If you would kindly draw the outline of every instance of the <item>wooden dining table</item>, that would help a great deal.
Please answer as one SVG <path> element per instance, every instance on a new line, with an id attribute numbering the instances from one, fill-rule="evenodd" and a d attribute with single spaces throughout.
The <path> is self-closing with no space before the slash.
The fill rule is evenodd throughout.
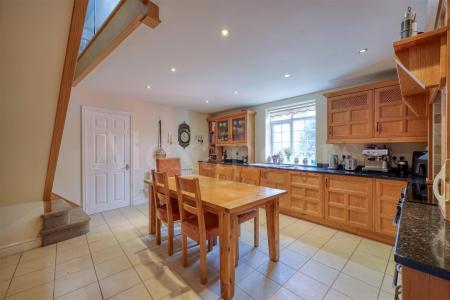
<path id="1" fill-rule="evenodd" d="M 253 208 L 264 207 L 266 212 L 266 218 L 269 254 L 271 260 L 275 262 L 279 261 L 279 197 L 287 193 L 287 191 L 283 190 L 219 179 L 198 175 L 183 176 L 190 178 L 196 177 L 199 178 L 201 197 L 205 209 L 218 215 L 219 219 L 220 270 L 221 292 L 221 297 L 226 300 L 232 299 L 234 295 L 235 279 L 235 267 L 236 249 L 235 245 L 238 232 L 238 223 L 237 216 L 242 213 Z M 155 233 L 156 224 L 155 209 L 154 201 L 150 201 L 149 208 L 149 230 L 151 234 Z M 177 197 L 177 193 L 175 177 L 169 177 L 169 187 L 172 197 Z M 149 199 L 152 199 L 152 181 L 148 179 L 143 181 L 149 185 Z"/>

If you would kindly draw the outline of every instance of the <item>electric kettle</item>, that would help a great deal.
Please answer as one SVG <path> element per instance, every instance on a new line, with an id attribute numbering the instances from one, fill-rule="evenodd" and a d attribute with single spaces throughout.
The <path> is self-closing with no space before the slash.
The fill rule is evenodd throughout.
<path id="1" fill-rule="evenodd" d="M 338 169 L 338 155 L 336 154 L 333 154 L 329 155 L 328 169 Z"/>

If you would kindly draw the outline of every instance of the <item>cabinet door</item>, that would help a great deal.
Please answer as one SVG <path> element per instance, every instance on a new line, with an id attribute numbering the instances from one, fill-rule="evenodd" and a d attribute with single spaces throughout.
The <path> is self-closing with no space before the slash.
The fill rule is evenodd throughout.
<path id="1" fill-rule="evenodd" d="M 412 100 L 414 102 L 415 113 L 411 110 L 402 98 L 399 85 L 392 86 L 378 89 L 375 89 L 375 102 L 374 106 L 375 114 L 375 137 L 385 137 L 389 138 L 402 137 L 422 137 L 426 139 L 428 131 L 428 105 L 425 99 Z M 415 114 L 416 111 L 418 115 Z"/>
<path id="2" fill-rule="evenodd" d="M 373 90 L 360 92 L 328 98 L 328 139 L 337 143 L 340 139 L 354 139 L 369 138 L 373 137 Z"/>
<path id="3" fill-rule="evenodd" d="M 364 178 L 351 176 L 327 175 L 325 178 L 325 189 L 326 193 L 325 198 L 325 218 L 331 221 L 353 227 L 368 229 L 372 229 L 373 225 L 372 192 L 372 180 L 368 178 Z"/>
<path id="4" fill-rule="evenodd" d="M 279 202 L 280 207 L 286 207 L 286 208 L 290 207 L 289 183 L 289 171 L 275 170 L 268 169 L 266 170 L 262 170 L 261 175 L 261 181 L 260 185 L 263 186 L 281 189 L 289 191 L 287 194 L 280 197 Z"/>
<path id="5" fill-rule="evenodd" d="M 215 177 L 215 164 L 200 162 L 199 165 L 199 174 L 203 176 Z"/>
<path id="6" fill-rule="evenodd" d="M 231 121 L 231 130 L 232 142 L 235 143 L 246 143 L 247 139 L 247 120 L 246 116 L 242 116 L 240 117 L 232 118 Z"/>
<path id="7" fill-rule="evenodd" d="M 290 180 L 291 210 L 299 212 L 308 215 L 322 218 L 323 216 L 322 177 L 320 174 L 297 172 L 290 172 Z"/>
<path id="8" fill-rule="evenodd" d="M 232 142 L 230 140 L 230 120 L 228 119 L 217 120 L 217 143 L 220 144 Z"/>
<path id="9" fill-rule="evenodd" d="M 401 191 L 407 184 L 405 181 L 383 180 L 375 179 L 374 216 L 374 227 L 375 231 L 381 233 L 394 237 L 396 236 L 396 228 L 393 226 L 392 221 L 396 213 L 396 209 L 398 201 L 400 197 Z"/>

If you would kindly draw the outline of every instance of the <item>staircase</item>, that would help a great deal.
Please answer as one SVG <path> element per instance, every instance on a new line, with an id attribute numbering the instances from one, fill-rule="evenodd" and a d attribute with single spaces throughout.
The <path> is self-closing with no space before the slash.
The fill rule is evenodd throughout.
<path id="1" fill-rule="evenodd" d="M 89 232 L 89 227 L 90 217 L 79 207 L 71 208 L 65 200 L 61 199 L 56 199 L 51 201 L 51 211 L 42 215 L 43 223 L 43 229 L 41 230 L 42 242 L 42 246 L 53 244 L 59 242 L 85 234 Z"/>

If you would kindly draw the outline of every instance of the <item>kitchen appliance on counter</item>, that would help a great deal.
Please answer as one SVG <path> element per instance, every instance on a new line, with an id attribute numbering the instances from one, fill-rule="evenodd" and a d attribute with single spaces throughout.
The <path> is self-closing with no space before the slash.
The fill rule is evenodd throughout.
<path id="1" fill-rule="evenodd" d="M 428 173 L 428 151 L 415 151 L 413 152 L 412 163 L 412 174 L 415 176 L 426 177 Z"/>
<path id="2" fill-rule="evenodd" d="M 336 154 L 333 154 L 329 155 L 328 169 L 338 169 L 339 164 L 338 161 L 338 155 Z"/>
<path id="3" fill-rule="evenodd" d="M 385 172 L 389 172 L 389 167 L 390 153 L 388 148 L 384 147 L 385 148 L 380 148 L 376 146 L 370 145 L 364 148 L 362 152 L 364 159 L 364 166 L 361 171 L 372 171 Z"/>
<path id="4" fill-rule="evenodd" d="M 394 156 L 394 163 L 396 164 L 397 168 L 397 173 L 401 176 L 407 176 L 409 172 L 409 168 L 408 163 L 403 156 L 400 156 L 399 159 L 399 161 L 396 161 L 396 159 Z"/>
<path id="5" fill-rule="evenodd" d="M 344 169 L 348 171 L 355 171 L 357 167 L 357 161 L 356 159 L 351 157 L 351 155 L 347 155 L 345 159 L 344 160 Z"/>

